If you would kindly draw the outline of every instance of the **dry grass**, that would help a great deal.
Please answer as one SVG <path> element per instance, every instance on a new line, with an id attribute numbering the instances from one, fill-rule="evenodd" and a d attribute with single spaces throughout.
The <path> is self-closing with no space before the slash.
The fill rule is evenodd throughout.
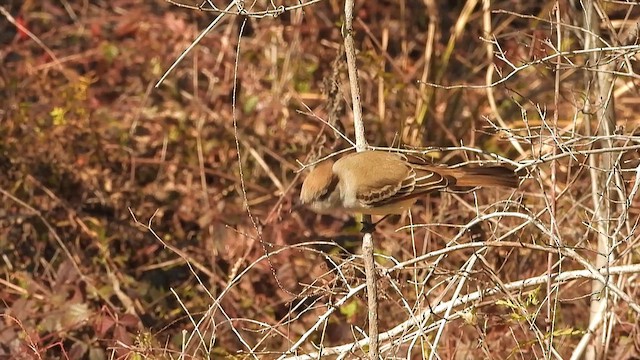
<path id="1" fill-rule="evenodd" d="M 301 179 L 300 165 L 348 144 L 324 123 L 342 123 L 345 137 L 353 139 L 341 34 L 342 2 L 322 1 L 272 17 L 259 11 L 281 11 L 258 2 L 247 18 L 228 14 L 155 89 L 164 71 L 217 15 L 162 2 L 116 0 L 108 2 L 11 2 L 3 7 L 0 35 L 0 201 L 1 296 L 0 358 L 221 358 L 354 358 L 366 356 L 368 346 L 363 268 L 358 248 L 360 235 L 346 215 L 320 216 L 294 206 Z M 596 350 L 602 358 L 629 359 L 640 357 L 638 317 L 638 176 L 640 144 L 635 65 L 638 7 L 620 2 L 601 3 L 601 38 L 596 50 L 582 51 L 586 28 L 578 22 L 582 13 L 563 1 L 555 14 L 552 1 L 541 5 L 510 2 L 425 2 L 358 3 L 355 25 L 367 142 L 381 146 L 429 147 L 440 162 L 508 162 L 524 176 L 517 191 L 487 190 L 464 194 L 449 193 L 423 198 L 410 214 L 383 222 L 376 236 L 382 358 L 571 358 L 589 326 L 592 300 L 605 299 Z M 594 95 L 595 71 L 612 62 L 615 80 L 607 98 Z M 616 129 L 604 136 L 596 116 L 610 98 L 615 100 Z M 612 250 L 607 268 L 596 271 L 597 238 L 604 228 Z M 595 161 L 611 155 L 613 170 L 603 170 Z M 592 293 L 592 280 L 605 281 L 604 290 Z M 599 182 L 606 185 L 604 193 L 591 186 Z M 599 210 L 605 203 L 609 210 L 604 218 Z M 328 91 L 334 82 L 342 92 Z"/>

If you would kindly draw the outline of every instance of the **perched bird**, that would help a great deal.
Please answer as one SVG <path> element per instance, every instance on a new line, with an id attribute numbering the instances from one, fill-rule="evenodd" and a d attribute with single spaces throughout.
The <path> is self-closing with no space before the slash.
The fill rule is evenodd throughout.
<path id="1" fill-rule="evenodd" d="M 335 162 L 326 160 L 318 164 L 308 175 L 303 183 L 300 195 L 301 203 L 320 213 L 328 213 L 338 210 L 373 215 L 399 214 L 410 208 L 419 196 L 441 190 L 480 187 L 498 187 L 517 188 L 519 180 L 513 170 L 502 166 L 476 166 L 450 167 L 433 164 L 421 157 L 392 152 L 376 151 L 365 151 L 346 155 Z"/>

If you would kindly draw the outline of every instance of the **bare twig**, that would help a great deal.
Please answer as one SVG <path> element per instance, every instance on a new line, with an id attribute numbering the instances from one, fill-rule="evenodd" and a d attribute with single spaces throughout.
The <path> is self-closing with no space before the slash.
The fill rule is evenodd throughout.
<path id="1" fill-rule="evenodd" d="M 454 300 L 442 303 L 434 307 L 423 310 L 421 313 L 385 332 L 380 334 L 379 341 L 407 342 L 416 332 L 408 332 L 417 326 L 423 326 L 423 320 L 434 314 L 441 314 L 451 307 L 458 307 L 464 305 L 471 304 L 480 299 L 494 295 L 504 291 L 523 291 L 527 288 L 545 284 L 548 280 L 548 274 L 516 281 L 491 288 L 484 289 L 461 296 Z M 554 284 L 560 284 L 571 280 L 601 277 L 607 273 L 611 275 L 640 273 L 640 264 L 628 265 L 611 267 L 595 273 L 589 270 L 564 271 L 560 273 L 551 274 Z M 322 356 L 329 356 L 348 353 L 353 349 L 369 345 L 369 339 L 363 339 L 359 341 L 334 347 L 322 349 Z M 463 315 L 464 309 L 448 317 L 437 321 L 425 328 L 420 330 L 424 333 L 429 333 L 435 331 L 441 322 L 448 322 Z M 279 359 L 294 360 L 308 360 L 317 359 L 321 354 L 317 352 L 291 357 L 283 357 Z M 339 301 L 344 303 L 344 298 Z M 361 291 L 363 286 L 358 287 Z"/>
<path id="2" fill-rule="evenodd" d="M 352 105 L 357 151 L 363 151 L 367 149 L 364 124 L 362 117 L 362 107 L 360 97 L 360 91 L 356 59 L 356 53 L 353 35 L 353 16 L 354 0 L 347 0 L 345 3 L 345 22 L 343 32 L 351 92 L 352 100 Z M 369 358 L 373 360 L 378 360 L 378 309 L 373 237 L 371 233 L 365 233 L 363 237 L 362 250 L 364 259 L 367 287 L 368 309 L 369 333 L 368 335 L 371 340 L 369 346 Z M 363 224 L 371 224 L 372 220 L 370 215 L 363 215 Z"/>

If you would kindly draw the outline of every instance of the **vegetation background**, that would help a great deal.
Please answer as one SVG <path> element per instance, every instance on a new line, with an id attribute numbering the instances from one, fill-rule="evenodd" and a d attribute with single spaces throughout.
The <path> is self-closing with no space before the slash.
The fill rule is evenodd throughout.
<path id="1" fill-rule="evenodd" d="M 217 14 L 205 3 L 128 0 L 94 1 L 7 0 L 0 7 L 0 358 L 22 359 L 255 358 L 303 357 L 358 358 L 366 355 L 366 302 L 357 228 L 346 215 L 320 216 L 296 205 L 303 165 L 347 145 L 326 123 L 335 124 L 352 139 L 350 101 L 341 30 L 344 3 L 332 0 L 309 3 L 246 3 L 243 15 L 228 14 L 156 88 L 161 76 Z M 400 1 L 358 1 L 355 23 L 364 118 L 370 145 L 440 148 L 431 154 L 440 162 L 509 162 L 524 178 L 519 190 L 434 195 L 421 200 L 410 215 L 390 219 L 379 226 L 375 246 L 382 275 L 379 284 L 381 347 L 384 358 L 568 358 L 574 355 L 590 358 L 632 359 L 640 357 L 638 262 L 638 131 L 638 4 L 625 1 Z M 592 281 L 602 266 L 611 270 L 605 286 Z"/>

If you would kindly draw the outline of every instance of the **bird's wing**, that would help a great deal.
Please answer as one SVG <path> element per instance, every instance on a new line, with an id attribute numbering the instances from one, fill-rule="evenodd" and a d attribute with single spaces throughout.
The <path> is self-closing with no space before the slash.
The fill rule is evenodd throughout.
<path id="1" fill-rule="evenodd" d="M 396 202 L 410 199 L 423 194 L 447 187 L 450 183 L 450 179 L 434 171 L 415 171 L 403 154 L 378 151 L 366 151 L 345 156 L 336 162 L 334 166 L 334 172 L 339 173 L 346 178 L 353 178 L 352 173 L 358 173 L 357 181 L 345 181 L 346 184 L 352 184 L 355 189 L 345 189 L 344 193 L 355 193 L 355 200 L 363 206 L 369 208 L 381 206 Z"/>
<path id="2" fill-rule="evenodd" d="M 416 167 L 410 167 L 411 177 L 408 177 L 402 187 L 400 187 L 394 196 L 385 199 L 375 204 L 374 206 L 380 206 L 399 201 L 403 201 L 424 195 L 432 192 L 441 190 L 455 184 L 455 179 L 438 172 L 437 169 L 431 169 Z"/>

